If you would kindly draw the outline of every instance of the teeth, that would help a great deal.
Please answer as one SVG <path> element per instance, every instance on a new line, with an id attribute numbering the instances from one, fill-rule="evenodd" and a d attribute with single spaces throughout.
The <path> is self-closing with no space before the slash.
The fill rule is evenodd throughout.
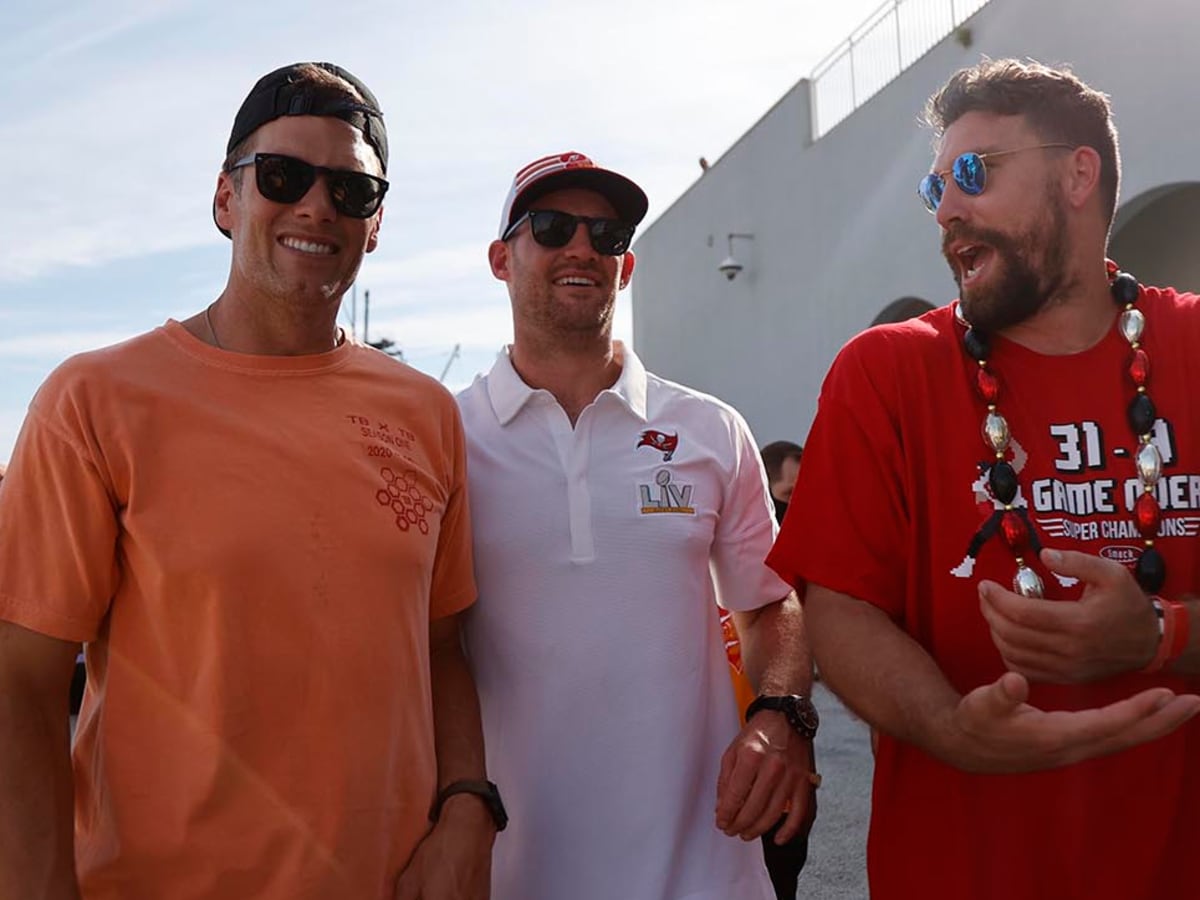
<path id="1" fill-rule="evenodd" d="M 557 284 L 564 285 L 593 286 L 596 284 L 593 280 L 581 277 L 569 276 L 558 280 Z"/>
<path id="2" fill-rule="evenodd" d="M 289 237 L 284 237 L 281 242 L 285 246 L 302 252 L 323 255 L 333 254 L 335 250 L 333 246 Z"/>

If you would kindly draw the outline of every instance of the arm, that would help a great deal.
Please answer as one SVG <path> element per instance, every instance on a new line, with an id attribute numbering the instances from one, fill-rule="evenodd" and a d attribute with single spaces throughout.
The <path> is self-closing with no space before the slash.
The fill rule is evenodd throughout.
<path id="1" fill-rule="evenodd" d="M 970 772 L 1011 773 L 1049 769 L 1116 752 L 1165 735 L 1200 711 L 1200 697 L 1174 694 L 1166 688 L 1155 688 L 1102 708 L 1072 712 L 1044 712 L 1026 704 L 1029 684 L 1022 675 L 1010 672 L 962 697 L 951 685 L 930 655 L 879 609 L 863 601 L 811 584 L 806 595 L 805 609 L 818 665 L 827 684 L 867 721 L 896 738 L 914 744 L 945 763 Z"/>
<path id="2" fill-rule="evenodd" d="M 1158 648 L 1159 632 L 1149 599 L 1123 564 L 1075 551 L 1043 550 L 1041 560 L 1057 573 L 1080 579 L 1086 585 L 1079 602 L 1058 602 L 1020 596 L 991 581 L 980 582 L 981 611 L 989 623 L 993 640 L 1008 667 L 1032 680 L 1062 683 L 1088 682 L 1144 668 L 1151 660 Z M 1184 601 L 1191 626 L 1189 643 L 1182 655 L 1167 668 L 1180 675 L 1200 675 L 1200 600 L 1184 597 Z"/>
<path id="3" fill-rule="evenodd" d="M 811 741 L 800 738 L 782 712 L 762 710 L 747 722 L 722 757 L 718 786 L 717 825 L 727 834 L 753 840 L 777 823 L 786 811 L 787 819 L 774 838 L 777 844 L 785 844 L 799 832 L 809 817 L 814 767 Z M 755 611 L 733 613 L 748 676 L 758 693 L 774 695 L 795 694 L 810 696 L 812 681 L 812 664 L 804 627 L 804 613 L 794 593 Z"/>
<path id="4" fill-rule="evenodd" d="M 397 883 L 396 900 L 485 900 L 489 896 L 491 852 L 496 833 L 494 821 L 480 797 L 470 794 L 457 794 L 446 800 L 438 820 L 416 849 Z M 458 616 L 450 616 L 430 622 L 430 661 L 434 727 L 439 789 L 458 780 L 484 778 L 486 769 L 479 704 L 475 684 L 462 650 Z"/>
<path id="5" fill-rule="evenodd" d="M 69 685 L 79 645 L 52 638 L 0 620 L 0 735 L 0 798 L 0 881 L 8 895 L 49 900 L 79 900 L 74 862 L 74 792 L 69 750 Z"/>

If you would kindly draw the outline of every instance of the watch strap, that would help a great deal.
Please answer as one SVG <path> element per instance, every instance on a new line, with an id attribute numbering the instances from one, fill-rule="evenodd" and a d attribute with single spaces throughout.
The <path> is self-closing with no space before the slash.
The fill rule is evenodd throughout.
<path id="1" fill-rule="evenodd" d="M 809 740 L 813 739 L 819 726 L 819 717 L 809 698 L 798 695 L 760 695 L 746 707 L 744 718 L 747 722 L 758 712 L 764 710 L 783 712 L 789 723 L 800 736 Z M 812 722 L 807 723 L 796 707 L 805 707 Z"/>
<path id="2" fill-rule="evenodd" d="M 484 779 L 465 779 L 450 783 L 439 791 L 430 812 L 429 818 L 433 822 L 438 821 L 442 808 L 447 800 L 454 795 L 463 793 L 474 794 L 482 799 L 494 821 L 497 831 L 503 831 L 508 823 L 508 816 L 500 797 L 498 787 L 491 781 Z"/>

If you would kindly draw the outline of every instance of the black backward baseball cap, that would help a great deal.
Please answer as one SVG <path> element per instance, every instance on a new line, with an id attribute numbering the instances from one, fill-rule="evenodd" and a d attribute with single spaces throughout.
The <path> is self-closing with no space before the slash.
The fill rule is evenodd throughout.
<path id="1" fill-rule="evenodd" d="M 280 117 L 297 115 L 330 116 L 342 119 L 357 128 L 379 157 L 383 173 L 388 171 L 388 146 L 383 114 L 376 98 L 361 80 L 343 68 L 329 62 L 292 63 L 275 70 L 259 79 L 241 105 L 236 115 L 226 150 L 226 156 L 261 126 Z M 324 70 L 353 86 L 363 98 L 361 103 L 315 95 L 310 84 L 300 79 L 302 66 L 314 66 Z M 227 237 L 232 237 L 227 230 L 218 225 L 218 229 Z M 216 213 L 214 200 L 214 223 Z"/>

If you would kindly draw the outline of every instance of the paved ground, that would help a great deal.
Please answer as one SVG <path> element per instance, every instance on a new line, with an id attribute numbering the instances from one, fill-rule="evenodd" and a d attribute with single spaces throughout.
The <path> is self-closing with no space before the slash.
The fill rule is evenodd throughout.
<path id="1" fill-rule="evenodd" d="M 872 761 L 867 727 L 844 708 L 831 693 L 819 683 L 815 686 L 813 699 L 821 716 L 821 724 L 816 741 L 817 767 L 824 779 L 819 794 L 818 816 L 811 835 L 808 860 L 799 880 L 798 900 L 865 900 L 868 895 L 865 862 L 866 829 L 869 816 Z"/>

